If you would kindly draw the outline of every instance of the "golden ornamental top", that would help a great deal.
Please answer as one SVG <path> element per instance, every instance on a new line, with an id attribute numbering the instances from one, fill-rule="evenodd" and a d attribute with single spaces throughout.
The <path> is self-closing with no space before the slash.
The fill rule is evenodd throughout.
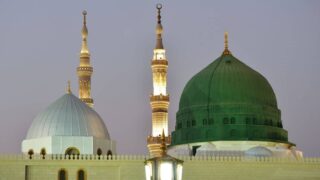
<path id="1" fill-rule="evenodd" d="M 86 24 L 86 19 L 87 11 L 84 10 L 82 13 L 83 17 L 83 21 L 82 34 L 82 42 L 81 53 L 89 54 L 89 51 L 87 46 L 87 42 L 88 30 Z"/>
<path id="2" fill-rule="evenodd" d="M 72 93 L 71 88 L 71 84 L 70 80 L 68 80 L 67 85 L 67 93 L 70 94 Z"/>
<path id="3" fill-rule="evenodd" d="M 224 50 L 223 54 L 226 55 L 232 54 L 231 53 L 228 48 L 228 32 L 225 32 L 224 35 Z"/>

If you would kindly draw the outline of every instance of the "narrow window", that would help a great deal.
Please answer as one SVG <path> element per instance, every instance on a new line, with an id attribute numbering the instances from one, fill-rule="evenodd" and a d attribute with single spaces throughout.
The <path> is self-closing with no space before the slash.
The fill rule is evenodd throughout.
<path id="1" fill-rule="evenodd" d="M 247 117 L 246 120 L 246 124 L 251 124 L 250 120 L 251 119 Z"/>
<path id="2" fill-rule="evenodd" d="M 207 119 L 203 119 L 203 125 L 207 125 Z"/>
<path id="3" fill-rule="evenodd" d="M 235 118 L 233 117 L 231 117 L 231 124 L 235 124 L 236 122 Z"/>
<path id="4" fill-rule="evenodd" d="M 98 148 L 97 151 L 97 155 L 100 156 L 102 155 L 102 151 L 101 148 Z"/>
<path id="5" fill-rule="evenodd" d="M 192 120 L 192 126 L 195 126 L 196 125 L 196 121 L 194 120 Z"/>
<path id="6" fill-rule="evenodd" d="M 35 152 L 31 149 L 28 151 L 29 159 L 32 159 L 32 157 L 34 153 Z"/>
<path id="7" fill-rule="evenodd" d="M 85 180 L 86 178 L 86 174 L 85 174 L 84 170 L 79 170 L 78 173 L 78 180 Z"/>
<path id="8" fill-rule="evenodd" d="M 190 121 L 187 121 L 187 127 L 190 127 Z"/>
<path id="9" fill-rule="evenodd" d="M 40 152 L 40 154 L 42 157 L 42 159 L 45 159 L 46 152 L 45 148 L 42 148 Z"/>
<path id="10" fill-rule="evenodd" d="M 58 175 L 58 179 L 61 180 L 67 180 L 67 174 L 66 170 L 62 169 L 60 171 L 59 169 Z"/>

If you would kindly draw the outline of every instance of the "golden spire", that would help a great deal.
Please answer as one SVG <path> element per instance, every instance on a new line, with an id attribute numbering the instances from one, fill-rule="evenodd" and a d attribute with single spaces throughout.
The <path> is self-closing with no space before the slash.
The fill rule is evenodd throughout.
<path id="1" fill-rule="evenodd" d="M 164 129 L 163 129 L 161 137 L 161 143 L 160 147 L 161 151 L 161 156 L 163 156 L 167 155 L 167 149 L 165 136 Z"/>
<path id="2" fill-rule="evenodd" d="M 67 89 L 66 89 L 68 94 L 71 94 L 72 93 L 71 88 L 71 84 L 70 80 L 68 80 L 67 85 Z"/>
<path id="3" fill-rule="evenodd" d="M 162 34 L 163 30 L 161 22 L 161 14 L 162 4 L 157 4 L 156 7 L 158 11 L 157 22 L 156 30 L 157 40 L 156 45 L 156 49 L 165 49 L 163 48 L 162 39 Z"/>
<path id="4" fill-rule="evenodd" d="M 89 51 L 87 46 L 87 42 L 88 30 L 86 26 L 86 17 L 87 13 L 85 10 L 82 12 L 83 16 L 83 21 L 82 36 L 82 43 L 81 54 L 86 53 L 84 54 L 89 54 Z"/>
<path id="5" fill-rule="evenodd" d="M 228 48 L 228 32 L 225 32 L 224 35 L 224 48 L 225 48 L 223 53 L 224 55 L 228 55 L 231 54 L 231 53 Z"/>

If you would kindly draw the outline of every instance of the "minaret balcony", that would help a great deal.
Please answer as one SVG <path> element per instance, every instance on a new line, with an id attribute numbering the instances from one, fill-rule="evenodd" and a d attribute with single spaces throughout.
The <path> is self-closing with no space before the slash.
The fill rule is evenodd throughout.
<path id="1" fill-rule="evenodd" d="M 162 140 L 161 141 L 161 137 L 160 135 L 156 137 L 150 136 L 147 137 L 147 143 L 150 144 L 161 144 Z M 166 144 L 171 144 L 171 137 L 170 135 L 166 137 L 165 136 L 165 140 Z"/>
<path id="2" fill-rule="evenodd" d="M 160 101 L 164 101 L 169 102 L 169 95 L 165 95 L 159 94 L 161 95 L 151 95 L 150 98 L 150 102 Z"/>
<path id="3" fill-rule="evenodd" d="M 168 66 L 168 61 L 164 59 L 160 59 L 162 60 L 152 60 L 151 63 L 153 65 L 163 65 Z"/>

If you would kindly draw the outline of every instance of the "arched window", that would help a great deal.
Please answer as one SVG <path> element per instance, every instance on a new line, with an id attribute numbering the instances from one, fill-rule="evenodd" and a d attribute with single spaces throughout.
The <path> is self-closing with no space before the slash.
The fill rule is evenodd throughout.
<path id="1" fill-rule="evenodd" d="M 66 156 L 67 155 L 79 155 L 80 153 L 80 152 L 77 148 L 73 147 L 71 147 L 69 148 L 65 151 Z"/>
<path id="2" fill-rule="evenodd" d="M 40 154 L 42 157 L 42 159 L 45 159 L 46 152 L 45 148 L 43 148 L 40 150 Z"/>
<path id="3" fill-rule="evenodd" d="M 100 155 L 98 156 L 102 155 L 102 151 L 101 148 L 98 148 L 97 151 L 97 155 Z"/>
<path id="4" fill-rule="evenodd" d="M 67 173 L 65 169 L 61 169 L 60 171 L 59 169 L 58 176 L 58 180 L 67 180 Z"/>
<path id="5" fill-rule="evenodd" d="M 86 180 L 86 175 L 84 170 L 80 170 L 78 171 L 77 180 Z"/>
<path id="6" fill-rule="evenodd" d="M 107 151 L 107 156 L 112 156 L 112 151 L 110 150 Z"/>
<path id="7" fill-rule="evenodd" d="M 32 159 L 32 157 L 34 153 L 35 152 L 31 149 L 28 151 L 29 159 Z"/>
<path id="8" fill-rule="evenodd" d="M 80 152 L 77 148 L 73 147 L 68 148 L 65 152 L 65 155 L 69 155 L 69 159 L 73 158 L 74 159 L 79 157 L 80 153 Z"/>

